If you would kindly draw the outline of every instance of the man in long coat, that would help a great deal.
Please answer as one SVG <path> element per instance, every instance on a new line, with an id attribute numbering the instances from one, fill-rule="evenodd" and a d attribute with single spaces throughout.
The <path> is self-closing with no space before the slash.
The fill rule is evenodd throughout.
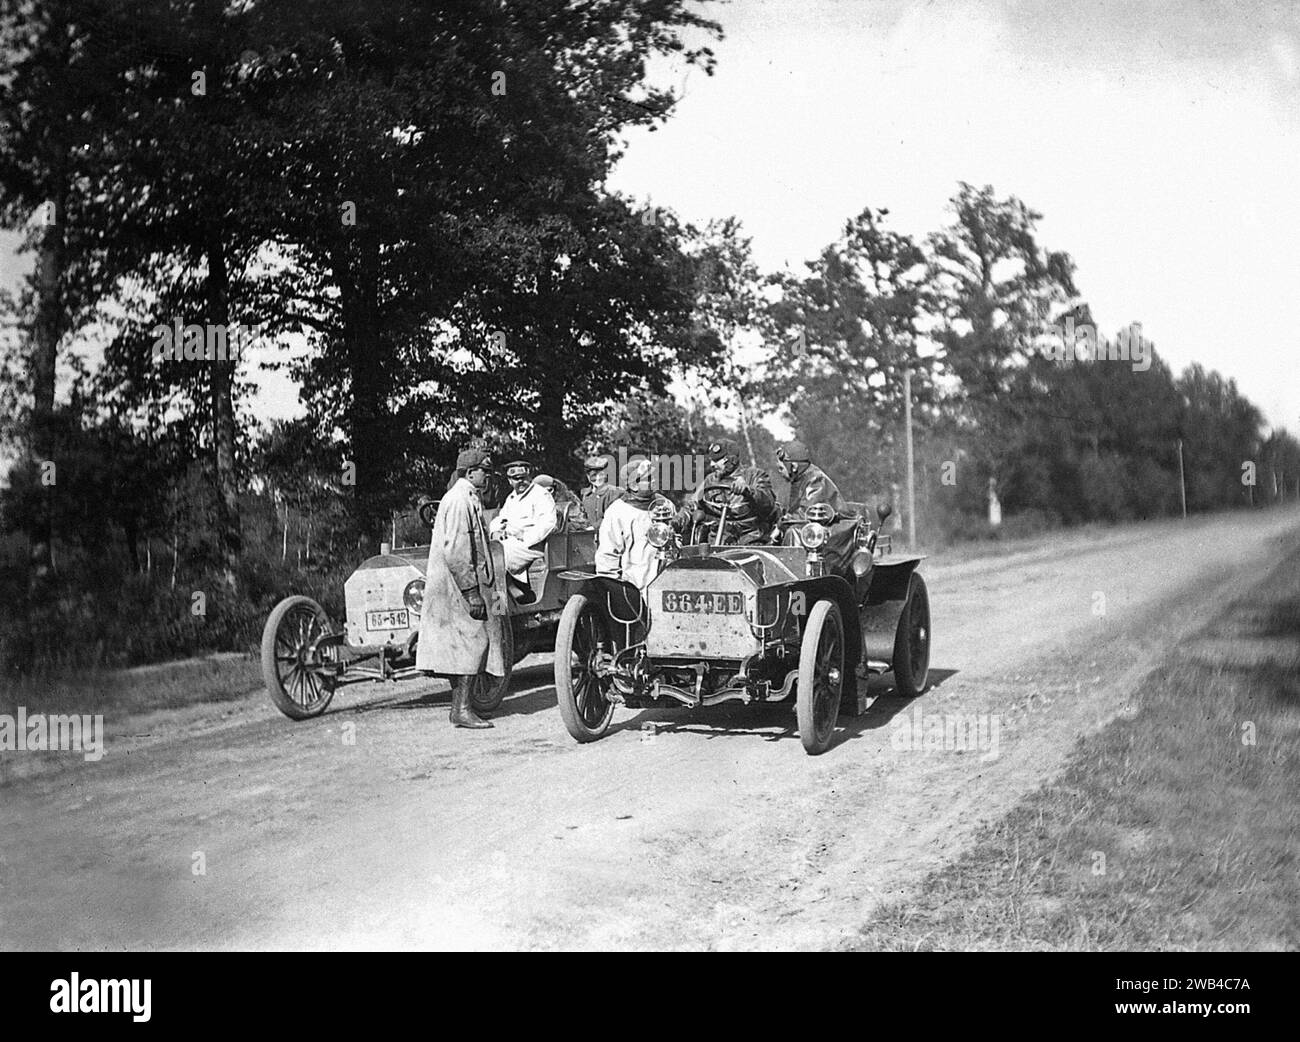
<path id="1" fill-rule="evenodd" d="M 504 565 L 500 545 L 490 543 L 479 493 L 488 483 L 491 461 L 485 450 L 476 447 L 461 451 L 456 464 L 463 476 L 456 481 L 440 503 L 433 528 L 427 568 L 416 667 L 426 673 L 447 676 L 452 679 L 452 707 L 448 718 L 455 727 L 486 728 L 494 726 L 474 713 L 470 700 L 487 673 L 497 678 L 506 675 L 502 627 L 510 623 L 505 611 Z"/>

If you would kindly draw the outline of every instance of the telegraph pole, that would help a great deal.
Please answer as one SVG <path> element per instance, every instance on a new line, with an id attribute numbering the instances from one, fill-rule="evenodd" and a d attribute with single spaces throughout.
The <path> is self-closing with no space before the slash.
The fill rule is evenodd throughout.
<path id="1" fill-rule="evenodd" d="M 1184 469 L 1183 458 L 1183 445 L 1181 437 L 1178 441 L 1178 452 L 1180 483 L 1180 490 L 1182 510 L 1182 516 L 1185 520 L 1187 515 Z"/>
<path id="2" fill-rule="evenodd" d="M 907 473 L 907 518 L 909 547 L 914 549 L 916 545 L 914 466 L 912 419 L 911 373 L 910 364 L 903 369 L 904 395 L 905 431 Z"/>

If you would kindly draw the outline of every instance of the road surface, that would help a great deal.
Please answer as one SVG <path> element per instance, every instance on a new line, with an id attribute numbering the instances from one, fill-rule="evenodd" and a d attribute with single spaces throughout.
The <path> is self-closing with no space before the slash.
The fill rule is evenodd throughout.
<path id="1" fill-rule="evenodd" d="M 605 740 L 580 747 L 562 729 L 547 658 L 528 659 L 491 731 L 457 731 L 448 726 L 446 686 L 364 684 L 344 689 L 323 718 L 296 724 L 280 716 L 263 695 L 108 723 L 113 736 L 99 763 L 68 762 L 0 786 L 0 948 L 341 948 L 825 948 L 850 937 L 879 901 L 904 895 L 931 869 L 958 854 L 980 823 L 1000 816 L 1060 768 L 1078 737 L 1129 708 L 1146 673 L 1182 635 L 1207 622 L 1228 599 L 1246 595 L 1300 540 L 1300 513 L 1282 510 L 1061 536 L 1049 547 L 964 562 L 926 561 L 933 615 L 932 689 L 912 703 L 889 697 L 887 680 L 872 682 L 879 696 L 865 716 L 843 722 L 832 750 L 815 759 L 804 754 L 790 709 L 725 706 L 692 716 L 683 711 L 623 712 Z M 935 716 L 979 722 L 984 745 L 974 750 L 927 748 L 925 722 Z"/>

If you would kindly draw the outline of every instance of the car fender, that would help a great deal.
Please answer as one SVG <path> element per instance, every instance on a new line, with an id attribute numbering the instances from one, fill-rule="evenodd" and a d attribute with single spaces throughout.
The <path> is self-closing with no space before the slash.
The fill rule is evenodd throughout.
<path id="1" fill-rule="evenodd" d="M 799 630 L 802 635 L 806 620 L 817 600 L 826 599 L 833 601 L 839 606 L 843 622 L 846 666 L 850 674 L 859 661 L 862 649 L 861 636 L 858 625 L 859 609 L 851 586 L 841 577 L 834 575 L 826 576 L 767 586 L 762 589 L 760 600 L 760 613 L 764 610 L 763 606 L 776 600 L 781 593 L 802 594 L 804 598 L 804 609 L 799 620 Z"/>
<path id="2" fill-rule="evenodd" d="M 911 576 L 925 556 L 892 556 L 879 559 L 875 563 L 864 599 L 859 611 L 863 651 L 866 660 L 888 663 L 892 661 L 894 644 L 898 623 L 907 599 Z"/>

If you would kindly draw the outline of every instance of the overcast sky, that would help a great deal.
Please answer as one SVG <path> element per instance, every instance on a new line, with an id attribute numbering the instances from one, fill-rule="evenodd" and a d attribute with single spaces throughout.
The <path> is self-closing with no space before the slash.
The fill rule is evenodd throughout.
<path id="1" fill-rule="evenodd" d="M 1300 3 L 1104 2 L 1073 0 L 901 3 L 866 0 L 738 0 L 709 8 L 726 29 L 713 78 L 661 63 L 654 70 L 685 91 L 675 116 L 655 133 L 635 133 L 610 186 L 675 210 L 691 222 L 734 213 L 742 219 L 765 269 L 799 265 L 836 237 L 843 221 L 867 205 L 888 207 L 894 228 L 921 236 L 946 221 L 944 209 L 959 180 L 991 185 L 1041 211 L 1040 241 L 1075 257 L 1078 285 L 1105 333 L 1136 319 L 1176 371 L 1195 360 L 1233 377 L 1272 423 L 1300 431 L 1300 340 L 1293 326 L 1300 265 Z M 269 382 L 258 411 L 264 416 L 297 412 L 292 387 Z M 0 274 L 9 282 L 20 264 L 0 241 Z"/>
<path id="2" fill-rule="evenodd" d="M 945 206 L 960 179 L 1016 195 L 1043 214 L 1039 241 L 1075 257 L 1079 287 L 1105 333 L 1136 319 L 1177 372 L 1194 360 L 1232 376 L 1272 423 L 1300 430 L 1300 338 L 1293 327 L 1300 262 L 1300 3 L 1038 1 L 897 3 L 866 0 L 739 0 L 711 7 L 726 29 L 714 77 L 670 72 L 686 93 L 674 117 L 656 132 L 637 134 L 610 185 L 696 220 L 733 213 L 742 219 L 764 267 L 799 266 L 836 237 L 844 220 L 868 205 L 889 207 L 893 227 L 919 236 L 946 222 Z"/>

